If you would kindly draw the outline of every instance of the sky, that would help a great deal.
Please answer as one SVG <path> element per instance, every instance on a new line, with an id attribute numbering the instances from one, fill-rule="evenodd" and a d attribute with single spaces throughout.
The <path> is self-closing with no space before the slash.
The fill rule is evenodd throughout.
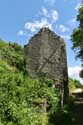
<path id="1" fill-rule="evenodd" d="M 59 35 L 64 38 L 66 44 L 67 56 L 68 69 L 68 73 L 70 77 L 75 78 L 83 82 L 83 80 L 79 78 L 79 73 L 82 68 L 81 67 L 81 62 L 80 60 L 75 58 L 76 55 L 75 54 L 71 48 L 72 46 L 72 41 L 70 40 L 70 36 L 74 28 L 78 26 L 80 24 L 76 21 L 76 17 L 78 13 L 78 7 L 79 7 L 82 0 L 0 0 L 0 38 L 4 40 L 5 41 L 10 41 L 17 42 L 23 46 L 23 45 L 27 44 L 29 40 L 34 34 L 38 32 L 40 28 L 44 27 L 48 27 L 53 31 Z"/>

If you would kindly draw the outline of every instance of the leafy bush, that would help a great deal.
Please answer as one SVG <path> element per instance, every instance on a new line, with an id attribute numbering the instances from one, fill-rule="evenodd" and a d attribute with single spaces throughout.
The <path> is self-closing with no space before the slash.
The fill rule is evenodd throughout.
<path id="1" fill-rule="evenodd" d="M 48 120 L 48 118 L 47 114 L 44 110 L 44 100 L 48 100 L 47 101 L 46 107 L 47 105 L 49 109 L 49 112 L 55 109 L 56 106 L 58 101 L 57 98 L 56 92 L 55 92 L 54 88 L 48 86 L 49 83 L 52 84 L 52 81 L 48 79 L 45 78 L 44 81 L 40 78 L 38 79 L 32 79 L 26 76 L 24 76 L 22 72 L 16 71 L 10 71 L 6 69 L 5 69 L 0 72 L 0 121 L 2 125 L 38 125 L 47 124 Z"/>
<path id="2" fill-rule="evenodd" d="M 35 78 L 34 79 L 29 77 L 28 72 L 27 75 L 25 71 L 26 71 L 24 63 L 24 59 L 23 48 L 16 43 L 10 43 L 12 42 L 6 43 L 0 39 L 0 125 L 56 125 L 68 125 L 70 118 L 71 120 L 70 113 L 68 110 L 63 109 L 63 112 L 62 110 L 58 110 L 58 93 L 53 86 L 53 80 L 49 79 L 45 77 Z M 74 84 L 75 81 L 71 79 L 70 78 L 69 83 L 70 90 L 72 90 L 76 87 Z"/>

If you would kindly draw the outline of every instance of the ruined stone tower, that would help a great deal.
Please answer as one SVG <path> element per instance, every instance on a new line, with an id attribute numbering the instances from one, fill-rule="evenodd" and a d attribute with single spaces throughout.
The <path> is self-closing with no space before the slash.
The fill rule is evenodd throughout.
<path id="1" fill-rule="evenodd" d="M 68 90 L 68 78 L 67 67 L 66 50 L 65 43 L 63 39 L 59 36 L 47 28 L 42 28 L 39 32 L 30 39 L 28 44 L 24 47 L 25 56 L 26 64 L 26 68 L 28 72 L 31 77 L 45 76 L 54 80 L 55 86 L 56 87 L 58 86 L 60 93 L 63 94 L 61 98 L 66 101 L 67 100 Z"/>

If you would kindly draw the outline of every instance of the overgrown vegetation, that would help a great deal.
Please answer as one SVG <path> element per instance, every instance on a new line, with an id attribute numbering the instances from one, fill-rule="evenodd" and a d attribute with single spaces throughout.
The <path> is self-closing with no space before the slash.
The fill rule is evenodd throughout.
<path id="1" fill-rule="evenodd" d="M 16 43 L 10 43 L 12 42 L 6 43 L 2 40 L 0 40 L 0 125 L 56 125 L 64 125 L 69 124 L 69 122 L 67 122 L 71 120 L 71 113 L 68 108 L 68 106 L 62 110 L 60 108 L 58 104 L 59 99 L 58 98 L 59 94 L 58 93 L 53 86 L 53 81 L 49 79 L 44 77 L 40 78 L 35 78 L 33 79 L 29 77 L 26 73 L 25 68 L 24 56 L 22 47 Z M 69 80 L 70 86 L 71 91 L 74 85 L 74 87 L 78 86 L 78 84 L 75 85 L 73 84 L 77 82 L 71 79 Z"/>
<path id="2" fill-rule="evenodd" d="M 82 63 L 82 67 L 83 65 L 83 1 L 79 8 L 77 18 L 77 20 L 79 23 L 78 27 L 73 30 L 71 37 L 72 43 L 73 41 L 73 45 L 72 50 L 73 48 L 76 54 L 76 57 L 81 59 Z M 80 73 L 80 77 L 82 77 L 83 79 L 83 69 Z"/>
<path id="3" fill-rule="evenodd" d="M 81 7 L 80 5 L 78 13 L 77 18 L 78 23 L 79 21 L 79 26 L 73 30 L 71 37 L 73 44 L 73 50 L 74 48 L 77 52 L 77 57 L 79 57 L 83 62 L 83 4 L 81 4 Z"/>
<path id="4" fill-rule="evenodd" d="M 16 43 L 11 43 L 13 42 L 6 43 L 2 40 L 0 38 L 0 60 L 6 62 L 7 65 L 8 63 L 10 67 L 11 66 L 20 70 L 21 71 L 22 70 L 23 72 L 24 68 L 24 59 L 23 48 L 19 45 Z"/>
<path id="5" fill-rule="evenodd" d="M 40 78 L 35 78 L 33 79 L 29 77 L 26 73 L 23 49 L 21 46 L 16 43 L 11 43 L 13 42 L 5 43 L 1 38 L 0 41 L 0 125 L 68 125 L 72 124 L 72 110 L 73 102 L 71 97 L 69 101 L 69 102 L 62 110 L 58 104 L 59 98 L 59 94 L 55 88 L 53 88 L 53 81 L 50 79 L 44 77 Z M 79 26 L 73 30 L 73 32 L 71 36 L 71 38 L 73 42 L 73 49 L 74 49 L 76 53 L 78 58 L 80 58 L 83 63 L 83 4 L 79 7 L 79 11 L 77 17 L 77 21 L 79 21 Z M 82 87 L 80 82 L 78 80 L 74 80 L 70 78 L 69 79 L 69 86 L 70 94 L 72 93 L 74 89 Z M 83 79 L 83 69 L 80 74 L 80 75 Z"/>
<path id="6" fill-rule="evenodd" d="M 75 79 L 69 78 L 69 90 L 70 94 L 76 89 L 78 88 L 82 88 L 82 85 L 80 81 Z"/>
<path id="7" fill-rule="evenodd" d="M 4 43 L 1 39 L 0 41 L 0 124 L 3 125 L 44 125 L 48 124 L 48 120 L 49 116 L 52 112 L 56 110 L 57 105 L 58 101 L 57 94 L 56 90 L 52 87 L 53 85 L 53 81 L 49 79 L 45 78 L 32 79 L 25 74 L 24 65 L 23 48 L 17 44 L 15 43 Z M 47 112 L 46 110 L 47 108 Z"/>

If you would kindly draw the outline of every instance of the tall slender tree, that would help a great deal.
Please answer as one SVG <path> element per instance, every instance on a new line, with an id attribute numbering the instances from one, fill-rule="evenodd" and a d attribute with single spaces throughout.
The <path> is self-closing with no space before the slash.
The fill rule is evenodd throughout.
<path id="1" fill-rule="evenodd" d="M 75 51 L 76 49 L 77 54 L 77 58 L 78 56 L 83 62 L 83 3 L 82 3 L 79 8 L 78 14 L 77 17 L 77 21 L 79 21 L 79 26 L 73 30 L 71 37 L 73 43 L 73 47 L 72 47 Z"/>
<path id="2" fill-rule="evenodd" d="M 83 0 L 81 4 L 79 7 L 78 11 L 77 20 L 79 23 L 78 27 L 74 29 L 71 35 L 71 39 L 73 43 L 73 45 L 72 49 L 75 50 L 76 54 L 76 57 L 80 58 L 82 62 L 82 67 L 83 65 Z M 81 77 L 83 77 L 83 69 L 80 74 Z"/>

